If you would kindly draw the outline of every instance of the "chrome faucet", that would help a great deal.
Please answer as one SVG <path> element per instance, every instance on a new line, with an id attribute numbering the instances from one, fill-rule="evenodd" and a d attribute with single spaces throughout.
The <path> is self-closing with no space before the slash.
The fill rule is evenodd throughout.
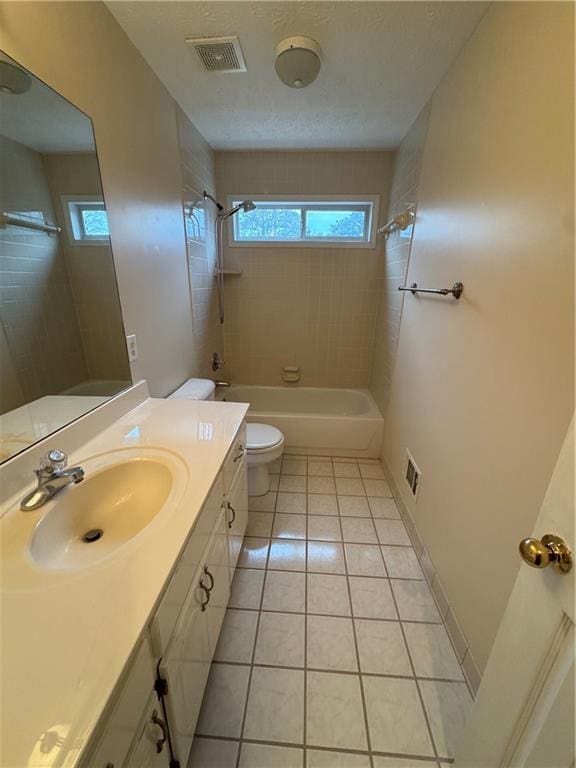
<path id="1" fill-rule="evenodd" d="M 83 469 L 79 466 L 64 470 L 67 464 L 67 455 L 62 451 L 55 449 L 44 456 L 40 463 L 39 468 L 34 471 L 38 479 L 38 486 L 23 498 L 20 505 L 21 511 L 32 511 L 41 507 L 69 485 L 80 483 L 84 478 L 85 474 Z"/>

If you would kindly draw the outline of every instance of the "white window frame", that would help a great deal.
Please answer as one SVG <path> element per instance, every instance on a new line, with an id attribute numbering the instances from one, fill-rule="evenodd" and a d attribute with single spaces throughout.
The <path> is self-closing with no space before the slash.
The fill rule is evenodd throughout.
<path id="1" fill-rule="evenodd" d="M 75 205 L 80 206 L 89 207 L 95 204 L 103 205 L 105 210 L 105 202 L 103 196 L 87 195 L 61 195 L 62 208 L 64 213 L 65 227 L 68 240 L 71 246 L 97 246 L 110 245 L 110 237 L 96 238 L 98 237 L 90 237 L 80 238 L 76 237 L 76 231 L 79 225 L 73 221 L 74 212 L 70 209 Z"/>
<path id="2" fill-rule="evenodd" d="M 377 227 L 379 213 L 380 195 L 257 195 L 245 193 L 241 194 L 228 195 L 226 199 L 228 210 L 240 201 L 249 200 L 255 202 L 296 204 L 303 209 L 314 209 L 315 205 L 322 203 L 333 205 L 341 204 L 345 206 L 357 205 L 362 206 L 371 205 L 370 216 L 367 229 L 367 240 L 360 240 L 341 238 L 309 238 L 278 240 L 236 240 L 234 233 L 234 215 L 228 219 L 228 242 L 230 247 L 239 248 L 281 247 L 318 248 L 374 249 L 376 247 Z"/>

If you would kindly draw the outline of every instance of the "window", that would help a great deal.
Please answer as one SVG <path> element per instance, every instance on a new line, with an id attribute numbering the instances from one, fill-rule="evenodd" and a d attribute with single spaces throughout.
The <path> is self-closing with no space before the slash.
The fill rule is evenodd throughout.
<path id="1" fill-rule="evenodd" d="M 107 215 L 103 200 L 96 197 L 86 197 L 81 199 L 69 197 L 64 197 L 63 202 L 69 239 L 73 244 L 94 244 L 99 245 L 109 241 L 109 229 Z"/>
<path id="2" fill-rule="evenodd" d="M 228 197 L 229 207 L 234 207 L 244 200 L 249 199 L 255 203 L 255 209 L 248 212 L 241 211 L 231 218 L 231 245 L 256 244 L 272 244 L 317 246 L 333 245 L 337 246 L 350 245 L 357 247 L 374 247 L 378 197 L 357 199 L 333 198 L 325 199 L 265 198 L 247 195 Z"/>

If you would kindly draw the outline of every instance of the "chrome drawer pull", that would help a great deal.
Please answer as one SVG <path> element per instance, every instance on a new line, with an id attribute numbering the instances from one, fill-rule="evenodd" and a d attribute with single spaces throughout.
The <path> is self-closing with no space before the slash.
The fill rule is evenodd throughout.
<path id="1" fill-rule="evenodd" d="M 214 587 L 214 578 L 206 565 L 203 570 L 205 575 L 209 577 L 210 581 L 210 585 L 204 588 L 206 588 L 208 592 L 211 592 Z M 202 586 L 204 586 L 203 583 Z"/>
<path id="2" fill-rule="evenodd" d="M 236 514 L 235 510 L 232 505 L 228 501 L 227 503 L 227 507 L 232 513 L 232 517 L 228 524 L 229 529 L 231 529 L 235 520 L 236 516 Z"/>
<path id="3" fill-rule="evenodd" d="M 244 455 L 245 451 L 245 449 L 243 445 L 240 445 L 239 448 L 239 453 L 236 457 L 235 456 L 233 461 L 236 462 L 241 459 Z"/>

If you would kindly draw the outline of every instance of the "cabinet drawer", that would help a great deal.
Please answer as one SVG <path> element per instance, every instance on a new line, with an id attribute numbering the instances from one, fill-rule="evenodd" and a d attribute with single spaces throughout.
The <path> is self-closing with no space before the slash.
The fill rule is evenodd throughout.
<path id="1" fill-rule="evenodd" d="M 224 463 L 222 472 L 224 485 L 224 493 L 227 493 L 231 487 L 237 472 L 245 466 L 246 460 L 245 448 L 246 442 L 246 424 L 244 421 L 228 453 Z"/>
<path id="2" fill-rule="evenodd" d="M 81 765 L 92 768 L 104 768 L 108 765 L 122 766 L 132 742 L 138 725 L 142 715 L 143 703 L 147 701 L 154 688 L 155 677 L 153 663 L 147 640 L 141 640 L 137 649 L 133 662 L 120 683 L 119 690 L 114 694 L 115 704 L 111 714 L 104 721 L 104 732 L 91 758 Z"/>
<path id="3" fill-rule="evenodd" d="M 177 564 L 174 572 L 162 597 L 156 612 L 150 624 L 151 643 L 153 654 L 156 659 L 161 657 L 164 653 L 177 620 L 193 582 L 194 577 L 218 520 L 222 502 L 223 489 L 221 475 L 219 475 L 201 511 L 194 529 Z"/>

